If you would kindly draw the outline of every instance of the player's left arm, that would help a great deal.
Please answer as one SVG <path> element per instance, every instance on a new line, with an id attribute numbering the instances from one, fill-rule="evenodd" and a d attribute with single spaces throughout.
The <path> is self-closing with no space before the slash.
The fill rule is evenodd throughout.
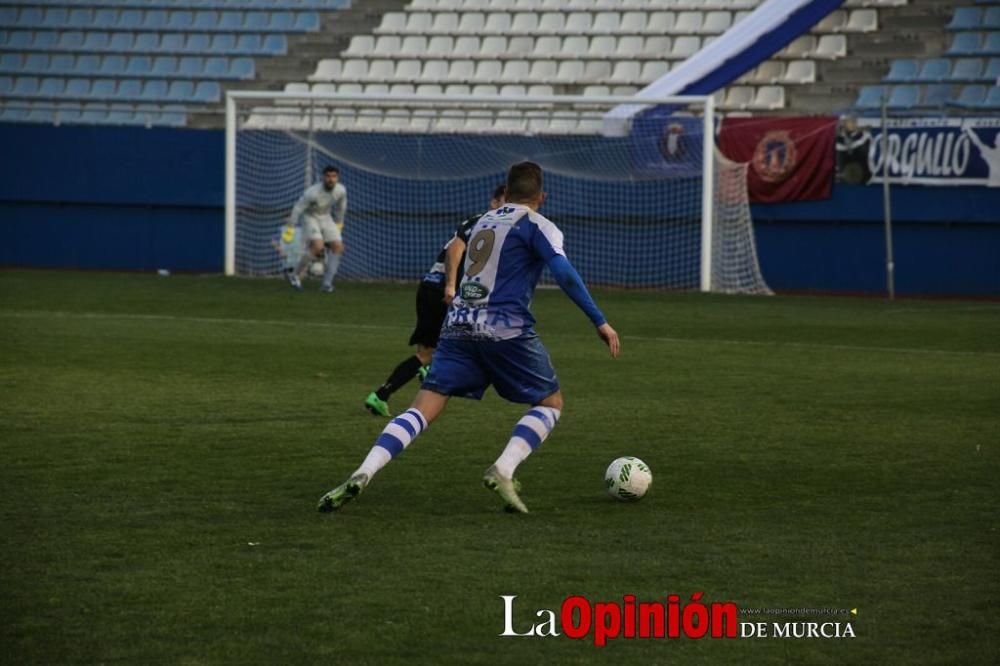
<path id="1" fill-rule="evenodd" d="M 346 188 L 342 189 L 343 194 L 335 205 L 335 223 L 342 226 L 344 222 L 347 204 L 347 197 Z"/>
<path id="2" fill-rule="evenodd" d="M 546 264 L 559 286 L 588 317 L 596 327 L 598 335 L 608 346 L 612 356 L 617 357 L 620 350 L 620 342 L 618 334 L 608 323 L 606 318 L 597 306 L 582 279 L 564 254 L 554 253 L 547 259 Z"/>
<path id="3" fill-rule="evenodd" d="M 445 274 L 446 278 L 444 290 L 444 302 L 450 305 L 456 294 L 458 269 L 466 248 L 466 243 L 462 237 L 456 234 L 449 243 L 446 249 L 445 256 Z"/>

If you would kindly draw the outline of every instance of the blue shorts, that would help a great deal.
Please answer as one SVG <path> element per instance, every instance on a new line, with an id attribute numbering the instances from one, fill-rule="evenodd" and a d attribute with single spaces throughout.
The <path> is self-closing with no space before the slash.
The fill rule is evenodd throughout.
<path id="1" fill-rule="evenodd" d="M 501 341 L 458 339 L 441 339 L 433 357 L 431 369 L 421 387 L 445 395 L 481 399 L 487 387 L 492 384 L 500 396 L 514 403 L 536 404 L 559 389 L 559 383 L 548 353 L 537 334 Z"/>

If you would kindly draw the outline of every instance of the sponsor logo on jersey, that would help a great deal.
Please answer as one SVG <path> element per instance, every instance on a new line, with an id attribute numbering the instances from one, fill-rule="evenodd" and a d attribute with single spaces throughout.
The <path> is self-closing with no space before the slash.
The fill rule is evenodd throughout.
<path id="1" fill-rule="evenodd" d="M 486 298 L 490 292 L 489 288 L 479 283 L 473 282 L 465 282 L 461 288 L 461 295 L 463 300 L 470 301 L 480 300 Z"/>

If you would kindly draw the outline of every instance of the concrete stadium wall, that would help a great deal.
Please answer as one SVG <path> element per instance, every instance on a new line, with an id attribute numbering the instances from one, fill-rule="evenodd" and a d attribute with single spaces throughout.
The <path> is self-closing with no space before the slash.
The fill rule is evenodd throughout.
<path id="1" fill-rule="evenodd" d="M 0 125 L 0 145 L 5 146 L 0 168 L 0 266 L 149 271 L 164 268 L 176 271 L 215 272 L 222 271 L 223 235 L 224 136 L 222 131 L 74 126 Z M 873 293 L 885 291 L 885 276 L 881 186 L 837 186 L 831 200 L 753 207 L 759 254 L 764 278 L 777 290 Z M 893 189 L 897 293 L 905 294 L 1000 296 L 1000 189 L 899 187 Z M 414 258 L 414 266 L 425 268 L 427 257 Z"/>

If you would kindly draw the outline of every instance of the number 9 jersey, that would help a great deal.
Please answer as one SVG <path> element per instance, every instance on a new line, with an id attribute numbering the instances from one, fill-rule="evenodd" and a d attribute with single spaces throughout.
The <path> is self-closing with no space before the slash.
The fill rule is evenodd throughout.
<path id="1" fill-rule="evenodd" d="M 526 206 L 509 203 L 482 216 L 473 228 L 467 246 L 463 278 L 448 312 L 441 334 L 442 338 L 471 338 L 493 340 L 506 340 L 533 333 L 534 318 L 529 309 L 531 299 L 546 262 L 555 255 L 563 255 L 563 234 L 551 221 Z"/>

